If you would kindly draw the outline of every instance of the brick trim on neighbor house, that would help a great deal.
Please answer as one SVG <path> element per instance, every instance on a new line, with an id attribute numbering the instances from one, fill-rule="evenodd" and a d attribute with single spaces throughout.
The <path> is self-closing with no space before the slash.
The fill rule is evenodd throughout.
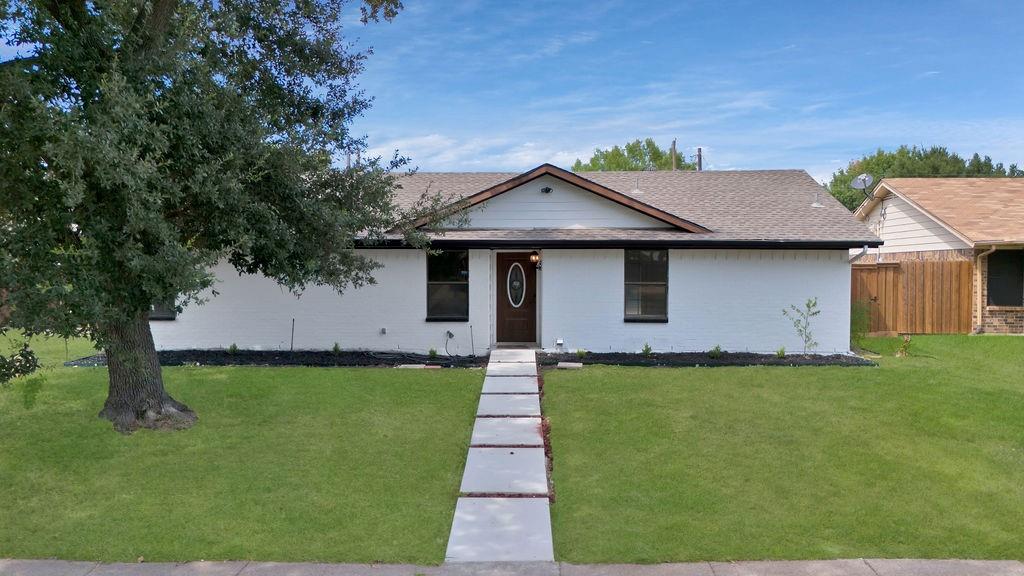
<path id="1" fill-rule="evenodd" d="M 972 305 L 972 318 L 975 332 L 997 334 L 1024 334 L 1024 307 L 998 306 L 988 306 L 988 256 L 980 256 L 986 250 L 975 250 L 975 261 L 976 272 L 974 276 L 974 293 L 979 304 Z"/>

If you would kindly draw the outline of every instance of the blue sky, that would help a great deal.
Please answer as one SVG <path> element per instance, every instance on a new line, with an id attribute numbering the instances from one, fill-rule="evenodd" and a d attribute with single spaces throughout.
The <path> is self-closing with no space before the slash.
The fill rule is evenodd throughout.
<path id="1" fill-rule="evenodd" d="M 861 154 L 902 144 L 943 145 L 963 154 L 981 151 L 999 162 L 1024 164 L 1024 33 L 1024 2 L 978 1 L 890 2 L 654 2 L 592 0 L 587 2 L 452 2 L 405 0 L 406 8 L 394 22 L 348 28 L 362 46 L 374 46 L 360 85 L 375 98 L 374 106 L 354 127 L 368 136 L 371 152 L 388 156 L 396 148 L 422 170 L 523 170 L 547 161 L 565 167 L 594 149 L 649 136 L 666 145 L 675 137 L 688 155 L 701 145 L 708 169 L 803 168 L 820 180 Z"/>

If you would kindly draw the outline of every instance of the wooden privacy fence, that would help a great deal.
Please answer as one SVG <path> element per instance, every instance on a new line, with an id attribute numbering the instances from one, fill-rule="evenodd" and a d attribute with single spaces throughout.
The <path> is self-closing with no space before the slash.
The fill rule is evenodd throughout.
<path id="1" fill-rule="evenodd" d="M 854 264 L 852 272 L 852 302 L 867 302 L 870 317 L 869 332 L 875 334 L 942 334 L 967 333 L 972 330 L 972 304 L 973 266 L 971 261 L 904 261 L 890 263 Z"/>

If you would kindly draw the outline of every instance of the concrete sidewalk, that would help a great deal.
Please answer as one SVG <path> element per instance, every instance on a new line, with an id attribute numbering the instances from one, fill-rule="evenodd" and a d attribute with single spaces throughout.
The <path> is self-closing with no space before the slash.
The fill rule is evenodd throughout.
<path id="1" fill-rule="evenodd" d="M 475 563 L 453 563 L 440 566 L 290 563 L 250 562 L 215 562 L 116 564 L 46 560 L 0 560 L 0 576 L 418 576 L 467 576 L 474 575 L 497 576 L 1024 576 L 1024 563 L 1013 561 L 876 559 L 859 559 L 816 561 L 758 561 L 729 563 L 713 562 L 642 565 L 579 565 L 549 562 Z"/>

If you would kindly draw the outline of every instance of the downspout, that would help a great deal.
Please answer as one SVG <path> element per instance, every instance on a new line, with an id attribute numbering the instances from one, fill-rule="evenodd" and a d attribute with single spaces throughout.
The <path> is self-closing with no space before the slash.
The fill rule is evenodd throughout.
<path id="1" fill-rule="evenodd" d="M 979 254 L 975 258 L 975 269 L 977 292 L 975 299 L 976 313 L 977 323 L 974 327 L 974 333 L 981 333 L 982 329 L 984 309 L 984 303 L 982 297 L 982 283 L 983 279 L 981 271 L 981 265 L 982 259 L 987 257 L 998 249 L 995 245 L 984 252 Z"/>
<path id="2" fill-rule="evenodd" d="M 869 246 L 865 244 L 862 248 L 860 252 L 851 259 L 851 264 L 856 262 L 867 254 L 869 249 Z"/>

